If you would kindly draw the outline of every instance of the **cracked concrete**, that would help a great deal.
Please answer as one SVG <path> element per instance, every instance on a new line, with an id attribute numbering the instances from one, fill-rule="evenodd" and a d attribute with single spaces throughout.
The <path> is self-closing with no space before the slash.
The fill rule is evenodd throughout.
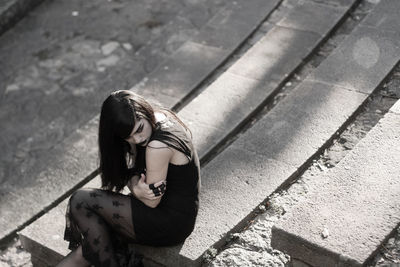
<path id="1" fill-rule="evenodd" d="M 12 181 L 12 177 L 19 176 L 18 170 L 21 165 L 21 172 L 35 164 L 35 158 L 56 144 L 96 115 L 106 94 L 115 89 L 130 88 L 144 77 L 182 44 L 193 36 L 208 19 L 224 6 L 227 1 L 139 1 L 131 2 L 121 0 L 102 3 L 71 1 L 45 2 L 34 10 L 18 24 L 0 37 L 0 103 L 2 107 L 0 111 L 0 144 L 3 152 L 0 156 L 0 183 Z"/>

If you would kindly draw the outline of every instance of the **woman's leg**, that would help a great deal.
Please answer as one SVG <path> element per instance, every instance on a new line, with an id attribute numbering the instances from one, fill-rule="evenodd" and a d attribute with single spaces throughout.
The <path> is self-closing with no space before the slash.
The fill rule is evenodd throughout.
<path id="1" fill-rule="evenodd" d="M 58 267 L 74 267 L 72 266 L 81 267 L 88 267 L 90 266 L 90 262 L 86 261 L 83 256 L 82 253 L 82 248 L 80 245 L 79 247 L 67 255 L 57 266 Z"/>
<path id="2" fill-rule="evenodd" d="M 111 238 L 112 232 L 116 232 L 126 237 L 133 239 L 135 238 L 131 212 L 131 201 L 129 196 L 124 195 L 108 191 L 97 189 L 80 189 L 71 196 L 70 203 L 70 219 L 76 224 L 83 236 L 83 240 L 81 246 L 82 253 L 75 251 L 71 254 L 67 256 L 63 262 L 68 262 L 69 256 L 72 261 L 78 259 L 81 254 L 84 258 L 82 262 L 86 261 L 95 266 L 118 266 L 115 256 Z M 72 266 L 70 265 L 62 265 L 65 266 Z"/>

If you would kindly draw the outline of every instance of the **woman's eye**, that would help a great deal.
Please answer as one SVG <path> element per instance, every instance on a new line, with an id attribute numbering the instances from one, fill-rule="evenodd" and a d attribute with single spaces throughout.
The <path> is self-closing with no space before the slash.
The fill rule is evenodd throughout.
<path id="1" fill-rule="evenodd" d="M 142 123 L 137 130 L 136 133 L 138 133 L 142 132 L 143 128 L 144 125 Z"/>

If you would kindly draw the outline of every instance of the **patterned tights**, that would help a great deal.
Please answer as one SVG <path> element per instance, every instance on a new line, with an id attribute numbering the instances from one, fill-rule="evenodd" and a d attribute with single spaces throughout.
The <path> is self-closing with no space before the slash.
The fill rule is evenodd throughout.
<path id="1" fill-rule="evenodd" d="M 131 241 L 135 239 L 135 235 L 132 220 L 130 196 L 99 189 L 80 189 L 71 196 L 67 213 L 67 225 L 65 234 L 65 238 L 70 242 L 70 249 L 76 248 L 77 246 L 82 245 L 82 251 L 83 257 L 93 265 L 97 267 L 101 267 L 105 266 L 109 267 L 120 266 L 115 253 L 116 253 L 113 239 L 115 235 L 122 236 Z"/>

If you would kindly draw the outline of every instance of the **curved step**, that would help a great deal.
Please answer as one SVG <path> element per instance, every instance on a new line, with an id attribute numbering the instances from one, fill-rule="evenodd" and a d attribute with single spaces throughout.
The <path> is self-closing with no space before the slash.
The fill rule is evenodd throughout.
<path id="1" fill-rule="evenodd" d="M 289 254 L 292 258 L 314 266 L 365 266 L 400 223 L 400 183 L 398 169 L 400 158 L 400 115 L 399 110 L 400 100 L 392 108 L 354 149 L 334 168 L 323 176 L 310 182 L 310 187 L 314 189 L 272 228 L 272 246 Z M 400 2 L 387 0 L 378 4 L 373 11 L 349 39 L 323 63 L 310 79 L 339 84 L 351 90 L 370 94 L 373 90 L 400 59 L 400 30 L 392 25 L 400 23 L 397 11 L 400 7 Z"/>
<path id="2" fill-rule="evenodd" d="M 325 146 L 359 109 L 367 99 L 369 94 L 363 92 L 359 92 L 359 88 L 351 88 L 327 83 L 316 73 L 324 73 L 323 68 L 327 71 L 334 67 L 328 62 L 339 55 L 343 55 L 343 61 L 334 66 L 339 69 L 349 63 L 353 72 L 360 72 L 359 81 L 367 81 L 371 92 L 378 87 L 397 62 L 396 55 L 397 40 L 395 35 L 390 39 L 380 37 L 370 36 L 379 46 L 382 53 L 375 65 L 367 68 L 363 66 L 358 67 L 351 65 L 349 54 L 342 51 L 354 51 L 355 44 L 365 27 L 360 25 L 346 40 L 314 73 L 271 111 L 215 158 L 203 169 L 203 189 L 201 197 L 202 203 L 195 231 L 183 245 L 175 248 L 159 249 L 149 247 L 141 248 L 148 255 L 157 260 L 174 257 L 175 261 L 186 262 L 197 257 L 212 245 L 218 246 L 222 244 L 227 233 L 242 227 L 250 213 L 269 195 L 288 182 Z M 368 60 L 369 53 L 365 53 L 364 60 Z M 339 80 L 345 84 L 346 79 Z M 370 75 L 376 72 L 380 75 Z M 390 55 L 396 58 L 389 59 Z"/>
<path id="3" fill-rule="evenodd" d="M 293 72 L 311 52 L 321 41 L 344 15 L 354 2 L 349 3 L 345 6 L 333 6 L 306 2 L 287 16 L 284 20 L 273 26 L 271 30 L 235 64 L 197 97 L 182 109 L 179 113 L 199 135 L 194 137 L 201 156 L 206 155 L 211 147 L 223 140 L 229 132 L 242 123 L 276 90 L 278 85 L 284 82 L 288 74 Z M 229 223 L 224 222 L 225 218 L 218 218 L 217 224 L 214 229 L 210 229 L 210 216 L 214 216 L 215 211 L 212 207 L 215 201 L 210 194 L 219 188 L 223 187 L 228 184 L 221 180 L 212 180 L 213 174 L 205 172 L 204 178 L 206 191 L 202 196 L 202 205 L 196 230 L 183 246 L 163 249 L 140 248 L 156 262 L 162 262 L 167 265 L 197 265 L 202 261 L 201 256 L 211 246 L 217 243 L 221 244 L 226 233 L 233 230 L 238 220 L 244 220 L 248 214 L 256 205 L 252 200 L 244 207 L 237 206 L 242 211 L 233 217 Z M 63 225 L 62 216 L 58 222 L 53 221 L 65 208 L 65 203 L 57 207 L 24 230 L 21 234 L 25 246 L 29 247 L 39 257 L 56 262 L 61 256 L 66 254 L 65 242 L 60 242 Z M 313 10 L 318 13 L 323 12 L 324 16 L 320 18 L 325 30 L 321 32 L 310 32 L 290 27 L 289 22 L 293 23 L 296 18 L 304 18 L 304 14 Z M 252 61 L 262 62 L 265 70 L 264 76 L 246 78 L 247 73 L 240 73 L 240 63 L 246 69 L 252 68 Z M 40 234 L 40 226 L 51 222 L 54 228 L 50 230 L 55 240 L 48 240 Z M 229 160 L 239 160 L 234 153 L 224 152 L 217 164 L 224 166 L 221 161 L 229 164 Z M 290 165 L 285 172 L 272 160 L 270 164 L 286 178 L 294 169 Z M 224 122 L 225 116 L 231 116 L 228 124 L 218 126 L 217 122 Z M 243 153 L 241 160 L 247 159 L 249 155 L 254 153 Z M 264 89 L 268 80 L 272 81 L 267 90 Z M 314 24 L 316 20 L 307 20 L 310 26 Z M 242 192 L 235 197 L 243 197 Z M 303 27 L 308 24 L 303 20 Z M 215 184 L 214 190 L 210 182 Z M 290 104 L 295 106 L 295 101 Z M 226 167 L 221 172 L 227 171 Z"/>
<path id="4" fill-rule="evenodd" d="M 0 210 L 3 215 L 0 220 L 0 236 L 4 237 L 14 232 L 29 220 L 51 206 L 64 194 L 73 188 L 86 182 L 94 176 L 97 166 L 97 128 L 98 116 L 69 136 L 58 145 L 52 148 L 40 158 L 36 159 L 35 165 L 24 173 L 19 183 L 12 181 L 3 183 Z M 269 14 L 279 2 L 278 0 L 272 1 L 255 1 L 250 5 L 242 1 L 237 1 L 216 14 L 215 18 L 222 17 L 226 23 L 225 28 L 233 27 L 244 18 L 236 15 L 241 13 L 254 11 L 254 16 L 241 24 L 241 28 L 235 28 L 241 34 L 230 40 L 232 44 L 236 42 L 236 47 L 230 46 L 225 49 L 203 44 L 187 41 L 169 58 L 165 61 L 148 77 L 147 81 L 134 88 L 148 99 L 157 94 L 157 99 L 162 100 L 161 104 L 170 108 L 179 103 L 222 62 L 240 45 Z M 206 31 L 210 35 L 215 35 L 215 31 L 220 29 L 216 26 L 209 28 L 208 24 L 213 24 L 212 19 L 200 32 Z M 37 177 L 34 181 L 28 177 Z M 29 201 L 35 198 L 35 202 Z M 8 222 L 13 220 L 14 224 Z"/>
<path id="5" fill-rule="evenodd" d="M 272 227 L 272 246 L 277 249 L 289 254 L 292 258 L 314 266 L 365 266 L 369 260 L 374 256 L 381 246 L 397 228 L 400 222 L 400 181 L 398 171 L 398 167 L 400 159 L 400 110 L 391 110 L 368 134 L 335 168 L 319 179 L 312 180 L 312 188 L 319 188 L 308 193 L 305 200 L 300 202 L 278 222 Z M 400 105 L 399 100 L 396 105 Z"/>
<path id="6" fill-rule="evenodd" d="M 29 12 L 33 8 L 43 2 L 43 0 L 3 0 L 0 4 L 0 35 L 9 29 Z"/>
<path id="7" fill-rule="evenodd" d="M 149 72 L 180 45 L 186 41 L 182 37 L 194 35 L 209 18 L 223 7 L 224 1 L 207 6 L 209 1 L 185 5 L 183 9 L 177 8 L 175 1 L 151 5 L 151 8 L 139 1 L 97 3 L 63 0 L 58 2 L 46 1 L 11 30 L 0 36 L 0 128 L 0 146 L 2 150 L 0 157 L 0 214 L 4 215 L 0 221 L 0 240 L 14 232 L 84 178 L 89 176 L 97 169 L 96 119 L 89 121 L 99 113 L 99 105 L 109 91 L 137 82 L 146 73 L 142 68 Z M 146 26 L 140 24 L 146 22 L 150 26 L 158 21 L 166 24 L 143 31 Z M 123 20 L 119 19 L 123 14 L 117 14 L 121 9 L 133 16 Z M 209 60 L 210 72 L 215 61 L 205 56 Z M 73 10 L 79 10 L 81 15 L 75 16 L 71 14 Z M 163 30 L 165 35 L 149 33 Z M 128 39 L 136 31 L 134 41 Z M 184 15 L 172 16 L 183 11 Z M 36 203 L 30 202 L 32 198 L 37 199 Z M 205 54 L 216 55 L 220 54 L 210 52 Z M 146 62 L 139 62 L 146 56 Z M 49 192 L 44 195 L 45 187 Z M 8 220 L 15 223 L 9 225 Z M 205 14 L 195 14 L 200 11 Z"/>

